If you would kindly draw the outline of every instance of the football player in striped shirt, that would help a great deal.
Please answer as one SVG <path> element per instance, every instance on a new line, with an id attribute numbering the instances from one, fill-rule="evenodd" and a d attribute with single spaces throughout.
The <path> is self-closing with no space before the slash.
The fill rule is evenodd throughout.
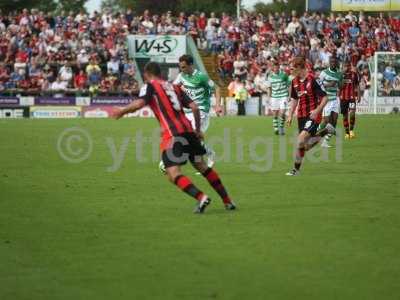
<path id="1" fill-rule="evenodd" d="M 354 130 L 355 122 L 356 106 L 356 102 L 359 102 L 361 94 L 359 86 L 359 80 L 358 75 L 352 68 L 351 62 L 347 61 L 344 66 L 343 85 L 340 92 L 341 112 L 343 116 L 343 125 L 345 129 L 345 139 L 350 139 L 355 138 Z"/>
<path id="2" fill-rule="evenodd" d="M 338 62 L 336 56 L 331 56 L 329 64 L 330 64 L 329 68 L 322 71 L 319 76 L 319 79 L 325 90 L 327 94 L 328 98 L 328 102 L 324 108 L 322 115 L 323 116 L 323 120 L 320 128 L 322 128 L 329 123 L 336 128 L 336 126 L 340 108 L 339 92 L 341 87 L 343 78 L 343 74 L 339 70 Z M 323 143 L 321 145 L 322 147 L 329 148 L 331 147 L 329 142 L 333 134 L 327 134 L 324 139 Z"/>
<path id="3" fill-rule="evenodd" d="M 202 174 L 213 188 L 220 196 L 227 210 L 234 210 L 236 207 L 230 198 L 219 176 L 214 169 L 210 168 L 204 160 L 203 156 L 206 152 L 201 142 L 203 136 L 201 131 L 200 118 L 200 112 L 196 103 L 183 95 L 180 89 L 161 79 L 161 69 L 159 65 L 153 61 L 145 65 L 144 74 L 147 83 L 142 87 L 139 95 L 139 99 L 134 101 L 123 109 L 118 109 L 114 112 L 113 117 L 119 119 L 128 113 L 132 113 L 142 108 L 147 105 L 151 108 L 160 124 L 161 130 L 161 141 L 160 145 L 162 156 L 162 160 L 166 168 L 166 172 L 170 181 L 183 191 L 198 201 L 197 202 L 195 213 L 203 213 L 205 209 L 210 203 L 211 199 L 194 185 L 192 181 L 181 172 L 181 166 L 190 161 L 194 168 Z M 195 124 L 194 129 L 185 115 L 183 107 L 190 108 L 194 116 Z"/>
<path id="4" fill-rule="evenodd" d="M 278 61 L 273 61 L 272 71 L 268 77 L 266 83 L 268 96 L 271 100 L 271 105 L 273 113 L 273 128 L 276 135 L 285 135 L 284 129 L 286 113 L 287 108 L 288 104 L 289 88 L 289 77 L 284 71 L 280 70 L 280 66 Z"/>
<path id="5" fill-rule="evenodd" d="M 299 175 L 300 168 L 306 151 L 317 145 L 321 138 L 328 134 L 333 134 L 335 131 L 334 127 L 329 123 L 322 129 L 318 131 L 318 128 L 322 118 L 322 112 L 328 100 L 327 94 L 306 68 L 305 59 L 301 57 L 298 57 L 293 60 L 293 74 L 295 77 L 291 84 L 291 103 L 287 122 L 290 127 L 294 114 L 297 110 L 297 117 L 299 133 L 295 159 L 294 168 L 285 175 L 292 176 Z"/>
<path id="6" fill-rule="evenodd" d="M 181 71 L 175 80 L 173 84 L 180 86 L 187 96 L 197 104 L 200 110 L 200 124 L 202 133 L 205 134 L 210 125 L 210 119 L 211 97 L 214 93 L 216 100 L 216 111 L 219 115 L 222 111 L 220 103 L 221 100 L 219 87 L 205 74 L 194 68 L 194 61 L 192 56 L 188 55 L 184 55 L 179 58 L 179 67 Z M 209 146 L 204 143 L 204 146 L 207 151 L 208 167 L 213 167 L 215 160 L 215 153 Z M 187 117 L 194 126 L 194 117 L 191 110 L 185 109 L 185 113 Z"/>

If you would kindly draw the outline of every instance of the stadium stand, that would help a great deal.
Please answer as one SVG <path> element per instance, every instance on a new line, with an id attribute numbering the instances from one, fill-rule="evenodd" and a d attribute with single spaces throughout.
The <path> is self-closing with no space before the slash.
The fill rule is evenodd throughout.
<path id="1" fill-rule="evenodd" d="M 270 60 L 277 58 L 286 69 L 292 57 L 301 55 L 308 58 L 310 69 L 326 67 L 330 56 L 336 55 L 341 62 L 348 60 L 361 72 L 368 67 L 368 61 L 376 51 L 399 52 L 400 34 L 400 20 L 389 15 L 366 16 L 362 13 L 334 14 L 305 13 L 301 16 L 297 16 L 296 12 L 279 14 L 259 15 L 244 12 L 239 20 L 225 14 L 219 17 L 212 13 L 208 18 L 204 13 L 198 15 L 181 13 L 175 17 L 170 12 L 160 15 L 153 15 L 147 10 L 141 15 L 134 15 L 131 10 L 114 14 L 109 10 L 89 16 L 82 12 L 76 15 L 64 12 L 56 16 L 33 9 L 24 11 L 5 14 L 0 12 L 0 93 L 11 95 L 18 93 L 27 94 L 52 94 L 56 93 L 80 95 L 105 94 L 135 94 L 138 90 L 135 62 L 129 58 L 125 41 L 128 34 L 190 34 L 196 42 L 210 74 L 219 74 L 218 83 L 225 89 L 234 76 L 239 76 L 254 94 L 259 92 L 258 80 L 267 72 Z M 388 69 L 384 76 L 387 84 L 398 81 L 392 70 Z"/>

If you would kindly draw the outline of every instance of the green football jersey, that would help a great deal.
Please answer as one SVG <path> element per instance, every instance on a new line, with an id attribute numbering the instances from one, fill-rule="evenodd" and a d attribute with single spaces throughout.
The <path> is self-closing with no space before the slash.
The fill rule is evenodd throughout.
<path id="1" fill-rule="evenodd" d="M 329 68 L 324 70 L 320 73 L 319 79 L 324 88 L 326 92 L 328 97 L 328 101 L 333 101 L 337 100 L 338 93 L 341 85 L 342 84 L 343 76 L 342 72 L 338 71 L 334 71 Z M 326 84 L 330 84 L 331 82 L 335 82 L 335 85 L 331 87 L 327 87 Z"/>
<path id="2" fill-rule="evenodd" d="M 200 110 L 207 113 L 210 111 L 211 101 L 211 95 L 215 89 L 215 85 L 213 81 L 208 78 L 208 76 L 197 70 L 194 70 L 193 74 L 189 75 L 182 72 L 180 73 L 174 82 L 174 84 L 181 85 L 184 91 L 190 99 L 196 102 Z M 185 112 L 190 112 L 191 110 L 185 109 Z"/>
<path id="3" fill-rule="evenodd" d="M 287 98 L 289 94 L 289 77 L 285 72 L 281 71 L 277 72 L 279 73 L 273 73 L 269 74 L 267 81 L 267 86 L 271 88 L 271 98 L 278 99 Z"/>

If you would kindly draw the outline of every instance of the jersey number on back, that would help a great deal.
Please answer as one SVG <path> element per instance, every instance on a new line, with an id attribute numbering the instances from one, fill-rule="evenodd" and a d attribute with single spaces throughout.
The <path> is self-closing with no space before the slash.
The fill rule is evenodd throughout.
<path id="1" fill-rule="evenodd" d="M 177 111 L 179 111 L 182 109 L 181 104 L 175 91 L 172 85 L 168 83 L 164 83 L 163 85 L 163 89 L 164 89 L 172 104 L 174 109 Z"/>

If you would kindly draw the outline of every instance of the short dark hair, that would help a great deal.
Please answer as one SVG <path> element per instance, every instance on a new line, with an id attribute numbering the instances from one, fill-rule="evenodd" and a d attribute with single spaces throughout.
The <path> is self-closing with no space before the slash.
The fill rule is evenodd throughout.
<path id="1" fill-rule="evenodd" d="M 145 72 L 151 74 L 155 76 L 161 76 L 161 69 L 159 64 L 155 62 L 149 62 L 145 65 L 144 70 Z"/>
<path id="2" fill-rule="evenodd" d="M 194 61 L 192 56 L 190 55 L 184 54 L 186 55 L 182 55 L 179 59 L 179 62 L 186 62 L 186 64 L 191 65 L 193 65 Z"/>
<path id="3" fill-rule="evenodd" d="M 305 58 L 303 57 L 296 57 L 294 58 L 292 63 L 294 68 L 300 68 L 304 69 L 306 65 Z"/>

